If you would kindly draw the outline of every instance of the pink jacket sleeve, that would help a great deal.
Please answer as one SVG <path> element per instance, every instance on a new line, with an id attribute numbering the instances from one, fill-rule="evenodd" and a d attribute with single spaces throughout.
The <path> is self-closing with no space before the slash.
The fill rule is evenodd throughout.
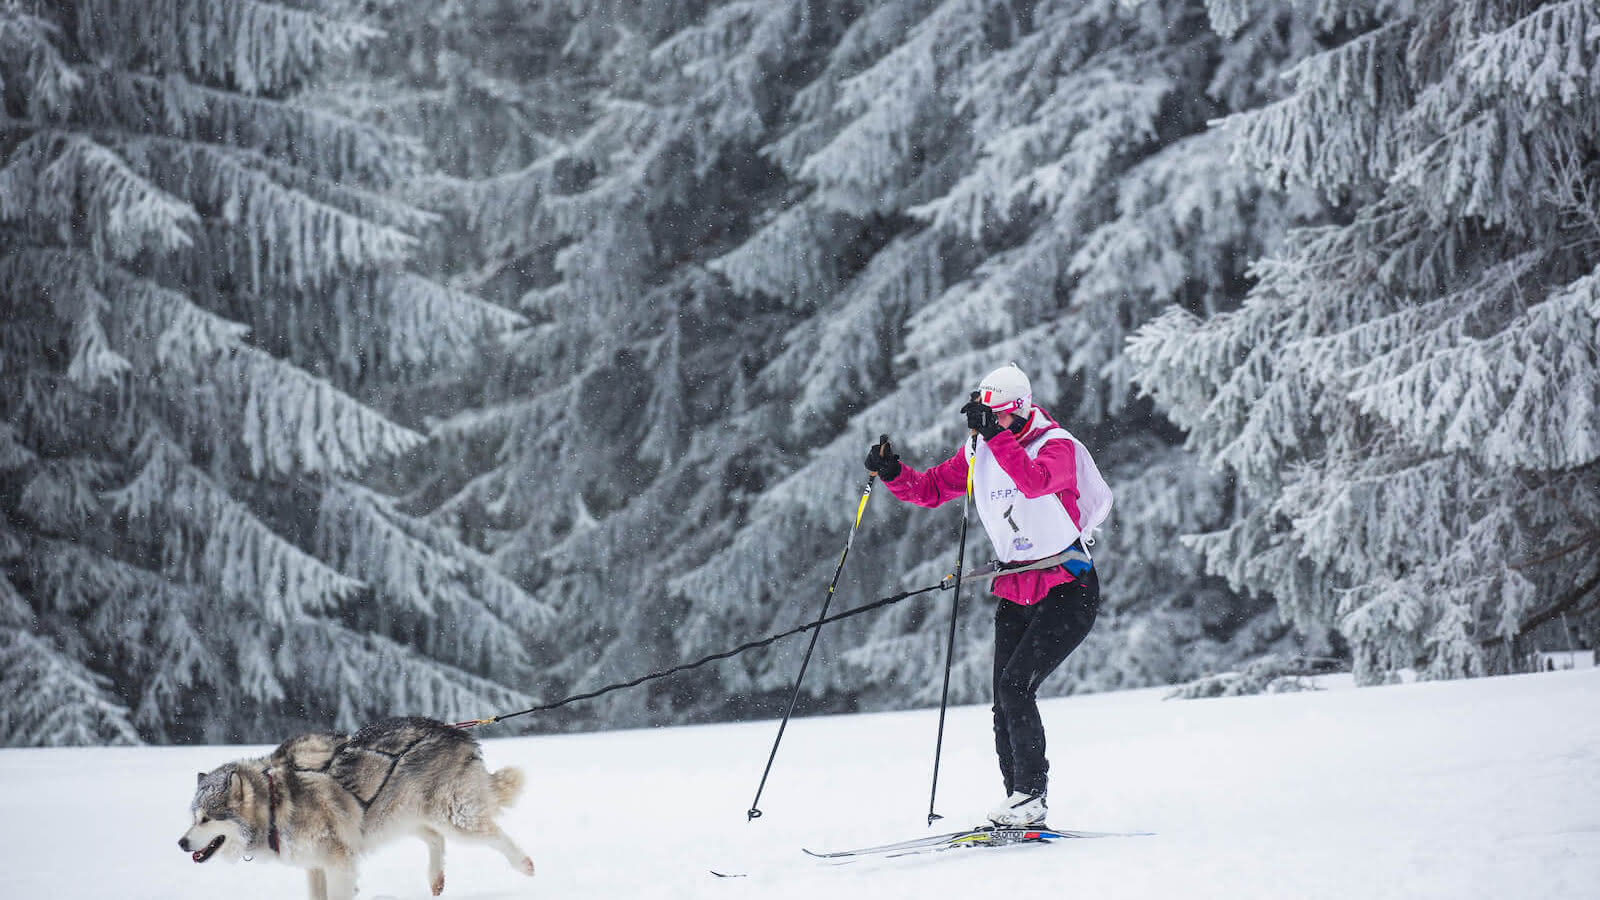
<path id="1" fill-rule="evenodd" d="M 1059 493 L 1073 515 L 1074 522 L 1078 521 L 1075 449 L 1071 440 L 1057 439 L 1046 441 L 1036 458 L 1030 458 L 1014 435 L 1008 431 L 1004 431 L 988 441 L 988 446 L 1000 466 L 1011 478 L 1026 497 L 1032 498 Z"/>
<path id="2" fill-rule="evenodd" d="M 924 472 L 902 463 L 901 473 L 895 478 L 884 482 L 896 498 L 923 507 L 936 507 L 965 493 L 968 468 L 964 448 L 960 448 L 952 457 Z"/>

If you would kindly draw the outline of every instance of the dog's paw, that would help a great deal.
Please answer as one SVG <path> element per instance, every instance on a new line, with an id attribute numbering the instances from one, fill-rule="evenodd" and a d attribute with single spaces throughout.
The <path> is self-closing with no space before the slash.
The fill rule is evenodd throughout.
<path id="1" fill-rule="evenodd" d="M 434 897 L 441 895 L 444 887 L 444 875 L 441 871 L 433 880 L 431 886 L 431 891 Z"/>
<path id="2" fill-rule="evenodd" d="M 532 877 L 535 873 L 535 867 L 533 861 L 528 857 L 524 857 L 519 866 L 520 870 L 527 875 Z"/>

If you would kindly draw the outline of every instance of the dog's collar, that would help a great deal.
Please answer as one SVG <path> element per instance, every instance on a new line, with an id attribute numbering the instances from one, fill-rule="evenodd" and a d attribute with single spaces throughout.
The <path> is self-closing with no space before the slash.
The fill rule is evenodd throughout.
<path id="1" fill-rule="evenodd" d="M 268 840 L 269 848 L 275 853 L 280 853 L 280 844 L 279 833 L 276 823 L 277 790 L 271 769 L 264 769 L 264 774 L 268 788 L 269 815 Z"/>

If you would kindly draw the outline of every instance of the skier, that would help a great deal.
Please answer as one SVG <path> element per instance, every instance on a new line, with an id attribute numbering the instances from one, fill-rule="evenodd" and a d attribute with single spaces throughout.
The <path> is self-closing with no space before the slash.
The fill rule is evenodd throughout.
<path id="1" fill-rule="evenodd" d="M 1004 826 L 1035 825 L 1045 822 L 1048 773 L 1043 726 L 1035 695 L 1040 685 L 1086 637 L 1098 615 L 1099 580 L 1080 538 L 1105 518 L 1112 496 L 1084 446 L 1032 401 L 1030 380 L 1014 363 L 989 373 L 962 412 L 975 437 L 948 459 L 924 472 L 903 464 L 887 441 L 872 447 L 865 462 L 900 500 L 931 508 L 962 496 L 968 487 L 969 467 L 974 502 L 1003 569 L 1019 567 L 1072 549 L 1082 551 L 1062 566 L 996 576 L 990 590 L 998 599 L 994 618 L 993 711 L 995 745 L 1007 799 L 988 815 L 993 824 Z"/>

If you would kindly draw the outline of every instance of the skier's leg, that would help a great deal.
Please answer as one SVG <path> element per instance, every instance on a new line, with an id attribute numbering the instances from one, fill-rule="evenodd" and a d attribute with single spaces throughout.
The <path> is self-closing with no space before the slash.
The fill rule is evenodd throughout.
<path id="1" fill-rule="evenodd" d="M 1030 794 L 1046 792 L 1049 766 L 1045 753 L 1045 735 L 1036 700 L 1037 688 L 1087 636 L 1097 616 L 1099 604 L 1098 579 L 1092 568 L 1076 581 L 1056 587 L 1034 607 L 1032 619 L 1005 666 L 997 675 L 995 686 L 997 721 L 1003 718 L 1010 738 L 1011 789 Z"/>
<path id="2" fill-rule="evenodd" d="M 1001 702 L 1002 675 L 1027 629 L 1032 610 L 1002 598 L 996 598 L 993 674 L 993 717 L 996 752 L 1006 794 L 1010 794 L 1013 789 L 1013 771 L 1012 740 L 1007 717 Z"/>

